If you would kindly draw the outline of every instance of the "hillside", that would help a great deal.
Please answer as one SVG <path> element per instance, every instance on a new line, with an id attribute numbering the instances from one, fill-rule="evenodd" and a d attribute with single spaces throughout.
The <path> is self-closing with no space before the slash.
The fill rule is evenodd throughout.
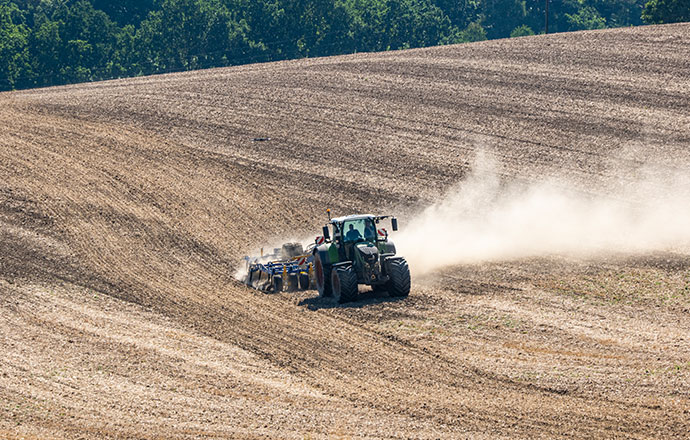
<path id="1" fill-rule="evenodd" d="M 502 179 L 532 182 L 555 176 L 584 193 L 599 193 L 647 163 L 675 172 L 690 167 L 690 24 L 562 34 L 404 51 L 272 63 L 0 94 L 0 349 L 0 438 L 535 438 L 584 437 L 681 438 L 690 430 L 690 257 L 680 252 L 593 260 L 554 257 L 454 266 L 414 280 L 411 296 L 404 301 L 371 298 L 339 307 L 315 299 L 316 293 L 268 295 L 245 288 L 232 277 L 247 251 L 284 237 L 313 235 L 323 223 L 327 206 L 337 213 L 368 211 L 400 213 L 401 222 L 434 201 L 467 175 L 478 150 L 488 150 L 500 160 Z"/>

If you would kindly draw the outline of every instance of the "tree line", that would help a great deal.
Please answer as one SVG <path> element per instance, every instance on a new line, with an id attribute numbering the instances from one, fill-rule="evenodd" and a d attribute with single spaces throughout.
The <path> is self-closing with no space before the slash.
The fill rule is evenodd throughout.
<path id="1" fill-rule="evenodd" d="M 7 90 L 259 62 L 360 52 L 381 51 L 530 35 L 544 32 L 545 0 L 121 0 L 0 0 L 0 90 Z M 690 0 L 550 0 L 549 32 L 558 32 L 689 20 Z"/>

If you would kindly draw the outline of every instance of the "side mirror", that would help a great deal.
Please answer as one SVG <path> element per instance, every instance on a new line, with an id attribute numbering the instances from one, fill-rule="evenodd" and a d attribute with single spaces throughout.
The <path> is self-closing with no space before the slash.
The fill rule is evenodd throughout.
<path id="1" fill-rule="evenodd" d="M 393 217 L 392 219 L 391 217 L 391 223 L 393 231 L 397 231 L 398 229 L 398 225 L 397 218 Z"/>
<path id="2" fill-rule="evenodd" d="M 328 226 L 324 226 L 322 229 L 324 238 L 327 240 L 330 240 L 330 232 Z"/>

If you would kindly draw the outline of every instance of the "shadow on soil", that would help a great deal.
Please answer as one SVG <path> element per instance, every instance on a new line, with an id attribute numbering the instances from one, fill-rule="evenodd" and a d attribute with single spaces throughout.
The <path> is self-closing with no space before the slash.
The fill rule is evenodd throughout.
<path id="1" fill-rule="evenodd" d="M 372 305 L 384 303 L 393 303 L 405 300 L 407 298 L 395 297 L 391 297 L 386 293 L 376 293 L 372 291 L 367 291 L 365 292 L 360 292 L 356 301 L 339 304 L 335 302 L 330 298 L 323 298 L 318 296 L 304 299 L 297 304 L 300 306 L 305 306 L 310 310 L 331 309 L 335 308 L 348 309 L 363 308 Z"/>

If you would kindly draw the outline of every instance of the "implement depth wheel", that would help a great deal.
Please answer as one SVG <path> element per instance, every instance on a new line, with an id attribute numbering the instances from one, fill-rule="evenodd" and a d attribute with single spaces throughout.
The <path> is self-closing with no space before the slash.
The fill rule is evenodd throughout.
<path id="1" fill-rule="evenodd" d="M 309 274 L 303 272 L 299 274 L 299 286 L 300 290 L 309 290 L 310 286 L 310 281 Z"/>
<path id="2" fill-rule="evenodd" d="M 282 276 L 278 275 L 274 275 L 273 278 L 273 287 L 274 293 L 278 293 L 282 292 L 283 288 L 283 281 Z"/>
<path id="3" fill-rule="evenodd" d="M 334 301 L 338 303 L 343 303 L 353 301 L 356 299 L 358 292 L 358 288 L 357 277 L 354 270 L 351 266 L 338 266 L 332 272 L 331 280 Z"/>
<path id="4" fill-rule="evenodd" d="M 293 292 L 298 290 L 298 274 L 289 274 L 288 277 L 288 290 L 289 292 Z"/>

